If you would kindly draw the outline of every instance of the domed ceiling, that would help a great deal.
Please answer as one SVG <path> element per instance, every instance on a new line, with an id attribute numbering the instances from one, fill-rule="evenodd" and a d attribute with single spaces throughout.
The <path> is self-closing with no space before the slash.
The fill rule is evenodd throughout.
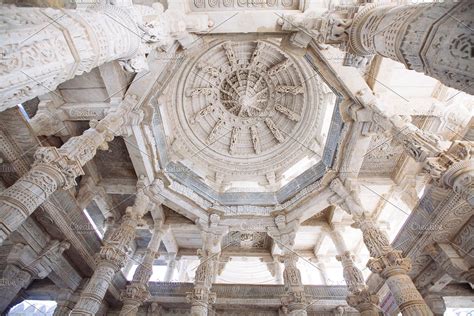
<path id="1" fill-rule="evenodd" d="M 325 108 L 334 99 L 328 96 L 328 88 L 302 58 L 296 58 L 282 50 L 278 41 L 240 41 L 236 42 L 213 40 L 206 49 L 187 58 L 171 85 L 168 95 L 166 112 L 171 125 L 172 149 L 175 159 L 180 161 L 203 178 L 210 185 L 220 192 L 236 183 L 246 185 L 245 181 L 251 181 L 267 190 L 278 189 L 284 172 L 301 160 L 309 157 L 316 162 L 320 160 L 323 145 L 322 124 Z"/>

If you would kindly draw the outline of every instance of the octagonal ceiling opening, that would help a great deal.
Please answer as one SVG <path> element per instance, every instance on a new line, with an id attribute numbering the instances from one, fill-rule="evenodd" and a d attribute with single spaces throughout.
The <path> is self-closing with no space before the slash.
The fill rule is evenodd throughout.
<path id="1" fill-rule="evenodd" d="M 171 159 L 184 165 L 200 177 L 202 181 L 217 192 L 274 192 L 321 160 L 334 108 L 336 97 L 317 74 L 302 57 L 297 57 L 281 49 L 279 40 L 235 41 L 216 40 L 210 40 L 208 48 L 188 57 L 172 80 L 165 96 L 165 106 L 160 107 L 169 144 Z"/>

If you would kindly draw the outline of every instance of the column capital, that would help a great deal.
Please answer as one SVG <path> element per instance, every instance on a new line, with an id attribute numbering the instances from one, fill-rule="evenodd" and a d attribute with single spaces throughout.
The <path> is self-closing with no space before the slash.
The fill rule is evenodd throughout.
<path id="1" fill-rule="evenodd" d="M 81 163 L 69 156 L 61 148 L 51 147 L 41 147 L 36 150 L 34 157 L 35 161 L 34 161 L 32 170 L 44 172 L 52 175 L 59 176 L 58 187 L 66 190 L 72 188 L 77 184 L 75 178 L 84 174 Z"/>
<path id="2" fill-rule="evenodd" d="M 348 41 L 348 37 L 349 29 L 351 25 L 351 17 L 358 7 L 345 6 L 344 8 L 339 8 L 339 10 L 333 10 L 323 15 L 310 10 L 303 13 L 283 15 L 278 21 L 284 31 L 293 31 L 298 33 L 291 35 L 290 42 L 294 45 L 301 48 L 306 47 L 313 38 L 320 44 L 342 44 Z"/>
<path id="3" fill-rule="evenodd" d="M 411 260 L 402 256 L 402 252 L 397 250 L 392 249 L 381 256 L 377 258 L 371 258 L 367 264 L 367 266 L 373 273 L 380 274 L 384 278 L 388 278 L 394 275 L 402 274 L 406 275 L 411 269 Z"/>
<path id="4" fill-rule="evenodd" d="M 138 307 L 151 297 L 149 292 L 148 285 L 140 282 L 131 281 L 133 282 L 130 284 L 121 292 L 120 297 L 124 304 L 125 305 L 135 305 Z M 126 312 L 124 315 L 128 315 Z M 122 311 L 123 313 L 123 308 Z"/>
<path id="5" fill-rule="evenodd" d="M 359 311 L 363 315 L 373 315 L 375 316 L 380 315 L 380 310 L 378 307 L 379 302 L 379 298 L 377 295 L 373 294 L 366 288 L 360 291 L 349 294 L 346 300 L 349 306 L 353 307 Z"/>
<path id="6" fill-rule="evenodd" d="M 459 194 L 468 201 L 470 205 L 474 206 L 474 141 L 454 141 L 450 147 L 436 156 L 427 158 L 424 168 L 439 185 L 453 188 L 454 192 Z"/>
<path id="7" fill-rule="evenodd" d="M 38 105 L 38 110 L 34 116 L 29 122 L 30 125 L 34 132 L 38 136 L 49 136 L 54 135 L 63 136 L 67 136 L 67 130 L 64 121 L 65 116 L 62 111 L 53 106 L 50 105 L 54 103 L 52 100 L 42 100 Z"/>
<path id="8" fill-rule="evenodd" d="M 351 227 L 358 228 L 362 231 L 363 236 L 363 240 L 365 244 L 368 249 L 371 256 L 376 258 L 385 254 L 393 250 L 388 239 L 386 235 L 378 226 L 374 221 L 363 213 L 361 216 L 353 216 L 354 223 Z"/>

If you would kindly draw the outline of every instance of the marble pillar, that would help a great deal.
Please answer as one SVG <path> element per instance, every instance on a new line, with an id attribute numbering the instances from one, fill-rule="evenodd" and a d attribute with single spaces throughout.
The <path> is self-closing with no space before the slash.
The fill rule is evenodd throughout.
<path id="1" fill-rule="evenodd" d="M 114 136 L 122 135 L 127 126 L 139 123 L 143 116 L 136 112 L 132 112 L 138 102 L 137 96 L 127 96 L 115 112 L 108 114 L 105 118 L 88 129 L 82 135 L 71 138 L 59 148 L 53 147 L 39 147 L 34 155 L 35 160 L 31 169 L 11 186 L 0 193 L 0 244 L 28 218 L 38 206 L 48 199 L 51 194 L 60 189 L 68 189 L 76 185 L 75 178 L 80 175 L 84 174 L 82 166 L 94 157 L 98 149 L 107 149 L 107 142 L 111 141 Z"/>
<path id="2" fill-rule="evenodd" d="M 158 4 L 152 7 L 126 5 L 95 5 L 82 10 L 4 6 L 0 14 L 0 50 L 2 54 L 2 63 L 0 67 L 0 111 L 54 90 L 61 83 L 107 62 L 118 60 L 127 71 L 136 72 L 147 69 L 146 56 L 152 48 L 168 46 L 175 38 L 180 38 L 189 30 L 207 31 L 209 22 L 205 15 L 186 16 L 181 12 L 163 12 L 163 7 Z"/>
<path id="3" fill-rule="evenodd" d="M 301 274 L 299 270 L 296 265 L 298 258 L 296 254 L 292 253 L 288 253 L 283 256 L 284 269 L 283 274 L 284 283 L 286 294 L 282 299 L 282 304 L 287 307 L 288 311 L 288 315 L 295 316 L 306 316 L 307 314 L 308 301 L 304 291 L 304 287 L 301 280 Z"/>
<path id="4" fill-rule="evenodd" d="M 1 44 L 0 48 L 4 55 L 4 61 L 0 70 L 1 85 L 0 90 L 1 100 L 0 111 L 56 89 L 57 85 L 80 74 L 87 72 L 104 63 L 118 59 L 128 60 L 136 55 L 140 46 L 140 36 L 141 32 L 131 13 L 123 8 L 112 6 L 106 6 L 82 10 L 42 8 L 22 8 L 9 6 L 3 8 L 0 17 L 2 24 L 0 31 Z"/>
<path id="5" fill-rule="evenodd" d="M 187 294 L 187 299 L 191 304 L 191 316 L 207 316 L 208 314 L 209 305 L 215 302 L 215 294 L 211 292 L 212 281 L 216 273 L 214 264 L 217 259 L 218 254 L 206 253 L 200 252 L 200 262 L 195 274 L 194 288 L 192 292 Z"/>
<path id="6" fill-rule="evenodd" d="M 365 283 L 362 273 L 357 267 L 354 262 L 354 256 L 349 252 L 344 239 L 340 231 L 335 228 L 329 231 L 329 234 L 335 246 L 338 253 L 336 259 L 341 262 L 343 269 L 343 276 L 349 291 L 349 295 L 346 299 L 349 305 L 359 311 L 362 316 L 376 316 L 380 315 L 378 306 L 379 300 L 378 296 L 370 292 L 368 287 Z"/>
<path id="7" fill-rule="evenodd" d="M 22 289 L 26 289 L 34 279 L 44 279 L 57 268 L 57 264 L 60 260 L 64 251 L 68 249 L 71 245 L 66 241 L 51 240 L 40 252 L 35 251 L 31 246 L 19 243 L 13 245 L 5 261 L 5 267 L 3 273 L 2 279 L 0 279 L 0 312 L 3 314 L 12 301 Z"/>
<path id="8" fill-rule="evenodd" d="M 70 290 L 65 289 L 59 292 L 56 301 L 57 305 L 54 311 L 53 316 L 56 316 L 69 315 L 73 308 L 75 304 L 71 299 L 74 293 Z"/>
<path id="9" fill-rule="evenodd" d="M 73 309 L 79 298 L 81 293 L 89 281 L 89 278 L 83 278 L 78 288 L 73 292 L 66 289 L 62 289 L 58 294 L 57 299 L 56 297 L 57 306 L 54 312 L 53 316 L 62 316 L 69 315 Z"/>
<path id="10" fill-rule="evenodd" d="M 366 213 L 360 202 L 359 198 L 350 189 L 346 188 L 340 179 L 336 178 L 330 184 L 330 188 L 335 194 L 334 199 L 331 203 L 336 203 L 345 211 L 352 215 L 354 222 L 354 227 L 362 230 L 363 241 L 369 251 L 371 258 L 367 264 L 367 266 L 372 272 L 377 274 L 384 279 L 397 304 L 397 305 L 403 316 L 432 316 L 431 312 L 408 274 L 411 268 L 411 263 L 410 259 L 403 257 L 402 252 L 393 248 L 390 243 L 386 235 L 372 220 L 365 215 Z"/>
<path id="11" fill-rule="evenodd" d="M 2 279 L 0 281 L 0 312 L 4 312 L 15 297 L 22 289 L 27 287 L 31 283 L 33 279 L 33 275 L 27 271 L 17 266 L 12 264 L 8 264 L 5 268 Z"/>
<path id="12" fill-rule="evenodd" d="M 337 45 L 353 56 L 355 60 L 352 65 L 357 66 L 362 65 L 368 56 L 378 55 L 389 58 L 402 63 L 409 69 L 424 73 L 438 80 L 445 85 L 474 95 L 474 87 L 472 79 L 473 70 L 471 45 L 472 39 L 471 35 L 474 24 L 471 17 L 474 13 L 474 3 L 470 1 L 445 1 L 434 3 L 422 3 L 406 5 L 387 5 L 370 3 L 359 6 L 345 5 L 330 11 L 321 16 L 316 16 L 312 11 L 287 15 L 279 21 L 283 30 L 296 32 L 290 37 L 290 42 L 297 46 L 306 47 L 311 39 L 321 44 L 333 44 Z"/>
<path id="13" fill-rule="evenodd" d="M 350 292 L 346 300 L 350 306 L 358 310 L 362 316 L 376 316 L 380 315 L 379 308 L 378 309 L 379 298 L 370 292 L 367 285 L 365 283 L 362 273 L 355 265 L 353 255 L 348 251 L 346 251 L 336 257 L 342 264 L 343 268 L 343 275 L 349 291 Z"/>
<path id="14" fill-rule="evenodd" d="M 385 281 L 397 304 L 399 309 L 403 316 L 432 316 L 433 314 L 425 302 L 408 274 L 411 268 L 411 260 L 403 256 L 401 251 L 392 248 L 385 234 L 377 227 L 373 221 L 363 215 L 359 218 L 355 219 L 355 226 L 362 230 L 364 242 L 372 258 L 367 262 L 367 266 L 372 272 L 381 276 Z"/>
<path id="15" fill-rule="evenodd" d="M 446 305 L 442 296 L 433 294 L 429 294 L 424 296 L 425 301 L 433 312 L 434 316 L 443 316 L 446 311 Z"/>
<path id="16" fill-rule="evenodd" d="M 210 311 L 211 305 L 216 301 L 216 296 L 214 292 L 211 292 L 212 283 L 218 273 L 218 265 L 222 247 L 222 239 L 228 232 L 228 227 L 223 226 L 219 226 L 220 216 L 216 214 L 210 214 L 208 223 L 203 224 L 199 224 L 201 230 L 201 235 L 203 243 L 202 249 L 198 249 L 197 253 L 200 261 L 195 273 L 194 288 L 192 292 L 187 293 L 187 300 L 191 305 L 191 316 L 207 316 Z"/>
<path id="17" fill-rule="evenodd" d="M 135 232 L 139 221 L 148 209 L 149 199 L 143 191 L 145 187 L 142 178 L 137 185 L 137 192 L 135 201 L 133 207 L 127 207 L 125 215 L 123 215 L 120 225 L 111 233 L 109 238 L 104 243 L 97 257 L 97 265 L 91 278 L 88 284 L 82 293 L 78 302 L 71 313 L 71 315 L 94 315 L 99 309 L 107 290 L 111 283 L 114 276 L 126 263 L 129 260 L 128 255 L 132 243 L 135 237 Z"/>
<path id="18" fill-rule="evenodd" d="M 121 294 L 121 298 L 123 302 L 123 306 L 120 313 L 120 316 L 132 316 L 136 315 L 139 307 L 141 305 L 150 297 L 148 286 L 148 282 L 153 272 L 153 263 L 157 256 L 160 243 L 164 232 L 157 226 L 154 230 L 152 237 L 149 243 L 145 254 L 142 261 L 137 268 L 134 274 L 132 281 Z"/>
<path id="19" fill-rule="evenodd" d="M 474 88 L 472 78 L 474 67 L 472 63 L 472 52 L 471 48 L 474 8 L 474 1 L 446 1 L 441 3 L 422 3 L 411 5 L 400 6 L 368 4 L 360 8 L 352 20 L 348 38 L 349 46 L 356 55 L 362 56 L 376 54 L 402 63 L 408 68 L 435 78 L 447 86 L 469 93 L 474 95 Z"/>

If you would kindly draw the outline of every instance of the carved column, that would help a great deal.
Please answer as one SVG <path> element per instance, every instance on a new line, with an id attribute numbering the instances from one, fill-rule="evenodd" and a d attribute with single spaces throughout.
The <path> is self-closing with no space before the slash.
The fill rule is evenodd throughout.
<path id="1" fill-rule="evenodd" d="M 83 174 L 82 166 L 94 157 L 97 149 L 106 149 L 108 141 L 112 140 L 114 136 L 123 134 L 128 125 L 137 124 L 142 119 L 142 115 L 132 112 L 138 101 L 136 96 L 128 96 L 122 103 L 115 112 L 108 114 L 104 119 L 97 123 L 92 123 L 93 127 L 87 130 L 80 136 L 70 138 L 61 148 L 49 147 L 41 147 L 36 150 L 34 166 L 10 187 L 0 193 L 0 244 L 30 216 L 36 208 L 58 189 L 68 189 L 74 186 L 76 177 Z"/>
<path id="2" fill-rule="evenodd" d="M 426 302 L 432 311 L 434 315 L 435 316 L 443 316 L 446 311 L 446 306 L 442 296 L 440 295 L 429 294 L 425 296 L 424 297 L 424 298 Z"/>
<path id="3" fill-rule="evenodd" d="M 292 253 L 289 253 L 283 256 L 284 269 L 283 276 L 285 288 L 287 293 L 282 299 L 283 306 L 287 306 L 288 310 L 288 315 L 295 316 L 306 316 L 307 314 L 306 309 L 308 305 L 308 301 L 304 291 L 304 287 L 301 280 L 301 274 L 296 264 L 298 258 L 296 254 Z"/>
<path id="4" fill-rule="evenodd" d="M 127 207 L 125 215 L 123 215 L 120 226 L 111 233 L 109 239 L 105 241 L 97 257 L 97 266 L 87 286 L 81 294 L 81 297 L 71 313 L 71 315 L 94 315 L 99 309 L 108 288 L 115 274 L 125 265 L 128 260 L 128 253 L 135 236 L 135 231 L 139 221 L 148 209 L 149 198 L 143 193 L 144 185 L 143 181 L 139 181 L 137 188 L 137 195 L 133 207 Z"/>
<path id="5" fill-rule="evenodd" d="M 411 260 L 403 256 L 401 251 L 393 249 L 384 233 L 369 219 L 363 215 L 355 220 L 355 227 L 360 228 L 363 234 L 363 240 L 372 258 L 368 261 L 367 266 L 372 272 L 380 275 L 385 281 L 390 291 L 394 297 L 401 313 L 405 316 L 409 316 L 432 315 L 432 313 L 424 301 L 408 274 L 411 268 Z"/>
<path id="6" fill-rule="evenodd" d="M 57 306 L 54 312 L 53 316 L 60 316 L 69 315 L 73 309 L 75 305 L 79 299 L 81 293 L 89 281 L 89 278 L 83 278 L 78 288 L 74 292 L 62 289 L 58 294 L 57 299 L 56 297 Z"/>
<path id="7" fill-rule="evenodd" d="M 80 74 L 87 72 L 104 63 L 118 59 L 128 60 L 136 55 L 140 46 L 140 36 L 143 32 L 139 28 L 130 11 L 114 6 L 106 6 L 95 9 L 79 10 L 58 10 L 50 8 L 19 8 L 11 6 L 2 8 L 0 19 L 2 23 L 0 36 L 2 44 L 0 48 L 4 55 L 4 62 L 0 70 L 1 85 L 0 92 L 2 99 L 0 111 L 17 104 L 54 90 L 59 84 Z"/>
<path id="8" fill-rule="evenodd" d="M 379 301 L 378 297 L 370 292 L 367 285 L 366 285 L 361 271 L 355 266 L 353 258 L 349 251 L 346 251 L 340 255 L 336 256 L 337 260 L 341 262 L 343 267 L 343 273 L 344 279 L 348 287 L 350 293 L 346 299 L 349 305 L 358 310 L 362 316 L 376 316 L 380 315 L 378 305 Z"/>
<path id="9" fill-rule="evenodd" d="M 438 80 L 448 86 L 474 95 L 474 87 L 472 83 L 472 74 L 473 70 L 471 46 L 472 39 L 471 35 L 474 23 L 471 18 L 474 13 L 474 3 L 470 1 L 445 1 L 441 3 L 425 3 L 396 6 L 392 5 L 368 4 L 361 6 L 342 6 L 322 16 L 316 17 L 312 11 L 285 16 L 280 22 L 284 30 L 298 32 L 291 36 L 291 42 L 298 46 L 306 46 L 312 38 L 321 43 L 340 45 L 347 52 L 361 60 L 366 56 L 377 54 L 402 63 L 409 69 L 424 73 Z M 360 62 L 355 62 L 356 67 Z"/>
<path id="10" fill-rule="evenodd" d="M 364 209 L 359 200 L 352 191 L 348 190 L 340 180 L 337 178 L 330 183 L 330 189 L 335 193 L 334 197 L 330 199 L 330 203 L 337 203 L 342 209 L 351 214 L 355 222 L 354 227 L 358 228 L 362 231 L 364 243 L 369 251 L 371 258 L 366 266 L 374 273 L 378 274 L 384 279 L 400 310 L 404 316 L 420 316 L 427 315 L 431 316 L 432 314 L 413 282 L 408 275 L 411 268 L 411 264 L 410 259 L 403 257 L 401 251 L 393 249 L 387 237 L 376 225 L 372 220 L 366 217 Z"/>
<path id="11" fill-rule="evenodd" d="M 0 111 L 54 90 L 61 83 L 107 62 L 120 60 L 126 70 L 137 72 L 147 68 L 145 53 L 149 53 L 153 46 L 166 46 L 177 37 L 181 37 L 186 33 L 186 29 L 205 31 L 208 27 L 207 17 L 201 15 L 189 17 L 180 12 L 163 12 L 162 7 L 101 5 L 82 10 L 41 8 L 19 8 L 12 6 L 4 6 L 0 15 L 0 50 L 3 56 L 0 68 Z"/>
<path id="12" fill-rule="evenodd" d="M 73 294 L 73 291 L 65 289 L 62 289 L 58 294 L 56 301 L 57 305 L 54 311 L 53 316 L 56 316 L 69 315 L 72 310 L 74 306 L 74 302 L 72 302 L 71 298 Z"/>
<path id="13" fill-rule="evenodd" d="M 187 294 L 187 299 L 191 304 L 191 316 L 207 316 L 209 305 L 215 302 L 215 294 L 210 291 L 211 290 L 213 277 L 216 272 L 214 263 L 218 254 L 206 254 L 203 252 L 199 252 L 200 259 L 200 263 L 196 270 L 193 292 Z"/>
<path id="14" fill-rule="evenodd" d="M 120 315 L 123 316 L 132 316 L 136 315 L 139 307 L 141 305 L 150 297 L 148 286 L 148 282 L 152 274 L 153 263 L 158 254 L 159 245 L 164 232 L 157 226 L 154 230 L 152 238 L 149 243 L 145 254 L 142 261 L 135 272 L 132 281 L 121 294 L 121 298 L 123 302 L 123 306 Z"/>
<path id="15" fill-rule="evenodd" d="M 208 316 L 209 305 L 214 303 L 216 298 L 215 293 L 211 292 L 212 283 L 218 271 L 218 263 L 222 248 L 222 240 L 224 236 L 228 231 L 228 227 L 219 226 L 220 217 L 216 214 L 211 214 L 209 217 L 209 222 L 205 224 L 198 223 L 198 224 L 202 230 L 202 238 L 203 244 L 202 249 L 198 249 L 198 255 L 200 259 L 200 263 L 196 270 L 193 292 L 187 293 L 187 299 L 190 304 L 191 302 L 191 316 Z"/>
<path id="16" fill-rule="evenodd" d="M 22 288 L 26 288 L 34 278 L 29 272 L 22 269 L 14 265 L 8 264 L 5 269 L 0 283 L 0 312 L 4 312 L 10 303 L 20 291 Z"/>
<path id="17" fill-rule="evenodd" d="M 379 6 L 372 4 L 367 5 L 361 8 L 353 19 L 349 34 L 349 44 L 354 53 L 358 55 L 366 55 L 377 54 L 403 63 L 408 69 L 412 69 L 437 79 L 446 85 L 474 95 L 474 89 L 472 78 L 474 67 L 472 63 L 472 30 L 474 23 L 471 18 L 474 14 L 474 3 L 470 1 L 446 1 L 442 3 L 422 3 L 413 5 L 397 6 Z"/>

